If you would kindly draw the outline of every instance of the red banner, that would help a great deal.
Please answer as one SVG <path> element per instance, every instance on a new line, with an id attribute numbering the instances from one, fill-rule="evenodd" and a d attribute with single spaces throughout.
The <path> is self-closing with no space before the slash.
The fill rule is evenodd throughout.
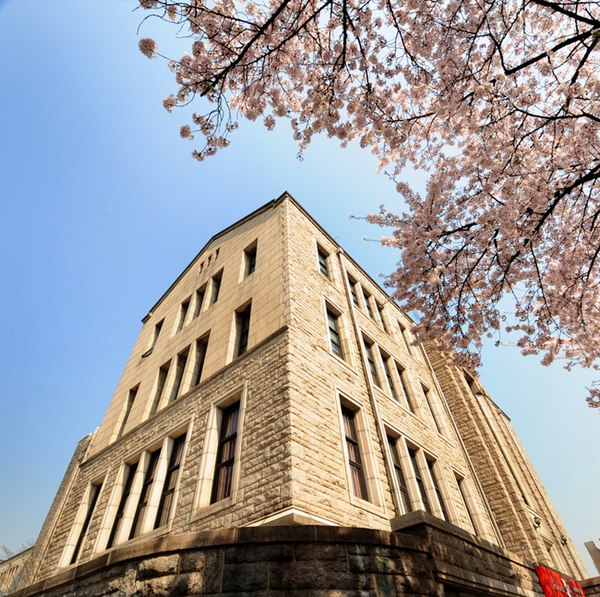
<path id="1" fill-rule="evenodd" d="M 541 585 L 543 589 L 545 597 L 585 597 L 585 594 L 580 584 L 572 579 L 563 575 L 562 574 L 544 566 L 536 566 L 535 569 Z"/>

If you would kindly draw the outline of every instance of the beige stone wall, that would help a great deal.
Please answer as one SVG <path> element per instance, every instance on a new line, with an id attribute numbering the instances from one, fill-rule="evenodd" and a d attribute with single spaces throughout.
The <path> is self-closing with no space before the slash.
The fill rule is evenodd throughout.
<path id="1" fill-rule="evenodd" d="M 424 508 L 407 448 L 416 450 L 424 488 L 434 515 L 491 544 L 508 547 L 527 560 L 548 561 L 544 540 L 560 536 L 562 527 L 511 429 L 497 412 L 470 392 L 463 377 L 437 352 L 426 353 L 410 339 L 411 321 L 338 245 L 291 198 L 283 197 L 215 236 L 149 312 L 100 429 L 79 448 L 35 550 L 37 580 L 145 541 L 204 530 L 279 524 L 323 524 L 390 530 L 390 520 L 409 513 L 403 508 L 387 435 L 395 437 L 413 510 Z M 164 480 L 172 441 L 186 433 L 186 440 L 169 523 L 154 530 L 148 525 L 140 536 L 128 541 L 125 534 L 110 548 L 106 547 L 129 466 L 139 461 L 140 468 L 132 489 L 133 501 L 140 498 L 143 468 L 151 452 L 162 448 L 156 475 Z M 209 504 L 222 409 L 236 401 L 241 404 L 232 496 Z M 341 404 L 355 412 L 358 440 L 368 491 L 367 499 L 358 498 L 352 488 Z M 191 349 L 177 400 L 161 400 L 155 413 L 150 412 L 160 367 L 171 361 L 164 394 L 173 386 L 173 363 L 187 346 Z M 247 353 L 236 358 L 236 311 L 252 302 Z M 69 563 L 84 521 L 93 485 L 102 486 L 76 564 Z M 195 341 L 209 334 L 208 349 L 199 386 L 191 383 Z M 543 518 L 545 536 L 531 528 L 532 511 L 520 504 L 521 489 L 509 476 L 516 475 L 532 500 L 531 508 Z M 343 354 L 341 358 L 332 352 L 327 309 L 336 316 Z M 579 577 L 569 544 L 557 547 L 559 565 Z M 246 276 L 244 251 L 256 245 L 256 271 Z M 210 305 L 212 279 L 223 271 L 218 300 Z M 374 383 L 363 340 L 370 343 L 379 383 Z M 131 388 L 139 387 L 125 426 L 123 420 Z M 195 293 L 207 283 L 202 309 L 196 316 Z M 431 462 L 447 514 L 443 514 L 427 461 Z M 159 483 L 154 483 L 149 507 L 156 509 L 160 491 Z M 180 325 L 182 305 L 191 298 L 185 321 Z M 164 321 L 157 342 L 152 346 L 156 323 Z M 355 306 L 349 279 L 355 282 L 358 302 Z M 319 251 L 326 262 L 327 276 L 320 270 Z M 400 370 L 410 399 L 403 398 Z M 131 525 L 132 507 L 128 506 L 126 524 Z"/>
<path id="2" fill-rule="evenodd" d="M 443 355 L 430 349 L 431 359 L 474 465 L 501 532 L 506 547 L 528 561 L 539 562 L 563 571 L 577 578 L 585 577 L 587 572 L 552 503 L 511 426 L 509 418 L 489 399 L 477 379 L 470 386 L 462 371 L 448 365 Z"/>

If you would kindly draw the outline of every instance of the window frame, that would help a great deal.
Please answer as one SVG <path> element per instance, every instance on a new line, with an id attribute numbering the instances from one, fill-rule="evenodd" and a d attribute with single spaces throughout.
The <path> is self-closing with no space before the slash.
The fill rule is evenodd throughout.
<path id="1" fill-rule="evenodd" d="M 318 242 L 317 245 L 317 260 L 318 268 L 320 272 L 323 276 L 329 280 L 331 280 L 331 270 L 329 256 L 330 258 L 330 253 L 323 248 Z"/>
<path id="2" fill-rule="evenodd" d="M 258 241 L 256 240 L 244 249 L 244 273 L 243 278 L 246 278 L 253 274 L 256 270 L 257 256 L 257 249 Z"/>

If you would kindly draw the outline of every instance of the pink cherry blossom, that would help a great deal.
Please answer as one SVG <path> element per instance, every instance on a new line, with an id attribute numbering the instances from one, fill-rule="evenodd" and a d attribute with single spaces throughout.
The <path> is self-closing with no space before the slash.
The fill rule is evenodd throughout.
<path id="1" fill-rule="evenodd" d="M 151 59 L 155 56 L 157 45 L 155 41 L 149 38 L 144 38 L 139 40 L 139 48 L 142 53 L 147 57 Z"/>
<path id="2" fill-rule="evenodd" d="M 508 331 L 525 354 L 539 355 L 545 365 L 561 358 L 567 366 L 599 367 L 600 345 L 600 4 L 552 0 L 507 0 L 479 3 L 469 0 L 405 1 L 373 0 L 186 0 L 142 0 L 141 5 L 163 18 L 176 14 L 189 33 L 190 53 L 170 62 L 178 90 L 163 102 L 168 111 L 193 100 L 198 108 L 184 137 L 196 133 L 205 141 L 192 155 L 200 161 L 225 147 L 240 115 L 272 128 L 277 118 L 288 118 L 301 152 L 317 133 L 338 138 L 342 146 L 355 141 L 378 156 L 380 169 L 393 179 L 404 205 L 370 216 L 370 221 L 390 229 L 382 243 L 399 251 L 399 268 L 387 280 L 398 302 L 423 316 L 416 334 L 456 353 L 458 362 L 477 364 L 483 337 L 503 339 Z M 429 174 L 426 192 L 417 194 L 405 176 L 407 165 Z M 139 49 L 150 58 L 157 52 L 153 41 L 141 40 Z M 600 387 L 591 388 L 588 404 L 600 407 Z"/>

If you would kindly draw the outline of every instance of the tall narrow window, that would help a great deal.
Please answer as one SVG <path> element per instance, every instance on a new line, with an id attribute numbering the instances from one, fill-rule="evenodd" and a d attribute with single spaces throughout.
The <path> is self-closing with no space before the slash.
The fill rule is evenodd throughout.
<path id="1" fill-rule="evenodd" d="M 193 378 L 192 386 L 195 386 L 199 384 L 201 380 L 207 351 L 209 336 L 204 336 L 206 337 L 196 340 L 196 360 Z"/>
<path id="2" fill-rule="evenodd" d="M 86 515 L 79 533 L 78 538 L 73 553 L 71 557 L 70 564 L 76 563 L 86 534 L 95 508 L 102 484 L 92 484 L 90 488 L 87 507 L 86 511 Z"/>
<path id="3" fill-rule="evenodd" d="M 436 413 L 433 408 L 432 400 L 430 391 L 425 385 L 421 385 L 424 396 L 430 412 L 436 428 L 438 433 L 442 434 L 442 429 Z"/>
<path id="4" fill-rule="evenodd" d="M 155 325 L 151 342 L 149 347 L 147 351 L 140 356 L 145 357 L 151 355 L 156 344 L 164 323 L 164 319 Z"/>
<path id="5" fill-rule="evenodd" d="M 421 473 L 417 458 L 417 450 L 409 447 L 408 451 L 415 478 L 416 483 L 423 506 L 426 512 L 432 515 L 431 507 L 427 495 Z"/>
<path id="6" fill-rule="evenodd" d="M 348 277 L 348 281 L 351 295 L 354 305 L 358 307 L 359 305 L 357 290 L 357 284 L 356 280 L 355 280 L 349 276 Z"/>
<path id="7" fill-rule="evenodd" d="M 107 545 L 107 549 L 111 547 L 114 543 L 119 534 L 123 524 L 125 511 L 129 497 L 130 497 L 133 483 L 138 467 L 138 462 L 137 462 L 128 466 L 125 475 L 125 481 L 115 517 Z"/>
<path id="8" fill-rule="evenodd" d="M 413 354 L 412 350 L 411 341 L 411 340 L 408 335 L 408 332 L 403 324 L 399 322 L 399 326 L 401 337 L 403 341 L 405 347 L 409 354 Z"/>
<path id="9" fill-rule="evenodd" d="M 392 457 L 392 461 L 398 484 L 398 487 L 400 492 L 399 497 L 402 508 L 402 513 L 406 513 L 412 510 L 405 477 L 401 466 L 399 453 L 398 450 L 398 439 L 387 434 L 387 439 L 390 451 Z"/>
<path id="10" fill-rule="evenodd" d="M 330 309 L 328 307 L 327 314 L 329 335 L 331 351 L 340 358 L 344 358 L 340 334 L 339 327 L 339 315 L 335 313 Z"/>
<path id="11" fill-rule="evenodd" d="M 393 381 L 390 365 L 390 357 L 382 355 L 383 365 L 384 365 L 384 369 L 388 384 L 391 395 L 395 400 L 399 399 L 396 389 L 394 379 Z"/>
<path id="12" fill-rule="evenodd" d="M 175 375 L 171 392 L 169 402 L 176 400 L 180 394 L 181 386 L 188 358 L 189 352 L 189 347 L 177 355 L 176 364 Z"/>
<path id="13" fill-rule="evenodd" d="M 470 501 L 466 492 L 464 479 L 456 474 L 455 475 L 457 484 L 463 503 L 466 512 L 475 534 L 478 534 L 477 526 L 476 526 L 472 510 L 471 511 Z"/>
<path id="14" fill-rule="evenodd" d="M 202 308 L 206 292 L 206 285 L 196 291 L 195 296 L 195 301 L 193 317 L 194 319 L 200 315 Z"/>
<path id="15" fill-rule="evenodd" d="M 248 345 L 251 311 L 251 303 L 241 311 L 236 312 L 237 339 L 235 356 L 240 356 L 246 352 Z"/>
<path id="16" fill-rule="evenodd" d="M 212 279 L 212 284 L 211 305 L 217 302 L 219 295 L 221 286 L 223 270 L 214 275 Z"/>
<path id="17" fill-rule="evenodd" d="M 144 523 L 145 514 L 149 504 L 150 491 L 155 480 L 156 470 L 161 450 L 159 449 L 150 454 L 140 494 L 130 532 L 129 539 L 136 537 L 141 533 Z"/>
<path id="18" fill-rule="evenodd" d="M 211 504 L 230 496 L 232 491 L 233 476 L 238 427 L 239 411 L 240 404 L 237 402 L 222 411 L 222 417 L 213 483 L 211 498 Z"/>
<path id="19" fill-rule="evenodd" d="M 384 317 L 383 311 L 383 307 L 384 306 L 377 302 L 376 301 L 376 305 L 379 317 L 380 320 L 383 328 L 386 333 L 389 333 Z"/>
<path id="20" fill-rule="evenodd" d="M 249 276 L 255 271 L 256 267 L 257 251 L 257 246 L 255 242 L 253 245 L 245 249 L 244 253 L 245 261 L 245 276 Z"/>
<path id="21" fill-rule="evenodd" d="M 155 521 L 154 528 L 158 528 L 168 523 L 173 504 L 173 500 L 179 474 L 185 440 L 185 434 L 175 439 L 172 446 L 170 457 Z"/>
<path id="22" fill-rule="evenodd" d="M 371 304 L 371 295 L 366 291 L 364 287 L 363 286 L 362 291 L 364 300 L 367 311 L 368 314 L 370 318 L 374 320 L 375 319 Z"/>
<path id="23" fill-rule="evenodd" d="M 154 414 L 157 410 L 161 400 L 168 374 L 170 365 L 170 361 L 160 367 L 158 374 L 157 383 L 155 394 L 151 407 L 150 414 Z"/>
<path id="24" fill-rule="evenodd" d="M 368 500 L 368 495 L 364 471 L 362 463 L 360 447 L 355 422 L 356 414 L 357 413 L 342 405 L 342 413 L 344 425 L 344 431 L 352 482 L 354 495 L 364 500 Z"/>
<path id="25" fill-rule="evenodd" d="M 429 470 L 433 485 L 443 516 L 444 520 L 449 520 L 448 513 L 445 504 L 441 489 L 441 487 L 435 468 L 435 462 L 427 458 L 426 462 Z"/>
<path id="26" fill-rule="evenodd" d="M 117 435 L 117 439 L 121 437 L 123 433 L 129 417 L 139 389 L 139 385 L 129 391 L 127 401 L 124 414 Z"/>
<path id="27" fill-rule="evenodd" d="M 329 269 L 328 258 L 329 256 L 327 252 L 318 245 L 317 250 L 319 267 L 320 271 L 325 277 L 329 278 Z"/>
<path id="28" fill-rule="evenodd" d="M 406 370 L 398 365 L 397 366 L 398 376 L 400 380 L 403 394 L 407 405 L 410 411 L 414 413 L 415 411 L 415 406 L 413 402 L 412 396 L 408 388 L 408 382 L 406 376 Z"/>
<path id="29" fill-rule="evenodd" d="M 375 361 L 374 353 L 373 344 L 369 342 L 363 337 L 363 342 L 366 356 L 373 383 L 378 387 L 381 387 L 381 383 L 379 377 Z"/>
<path id="30" fill-rule="evenodd" d="M 177 331 L 179 331 L 183 328 L 189 309 L 191 298 L 189 298 L 182 302 L 181 304 L 178 324 Z"/>

